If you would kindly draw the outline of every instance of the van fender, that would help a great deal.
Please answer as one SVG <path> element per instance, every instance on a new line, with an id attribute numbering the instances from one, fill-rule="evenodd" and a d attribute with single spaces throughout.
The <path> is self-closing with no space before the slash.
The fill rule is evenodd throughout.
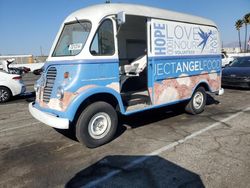
<path id="1" fill-rule="evenodd" d="M 125 111 L 122 100 L 121 95 L 113 89 L 107 87 L 101 86 L 96 86 L 98 87 L 89 88 L 89 89 L 78 94 L 77 97 L 74 98 L 68 107 L 66 112 L 65 113 L 65 114 L 70 121 L 74 121 L 73 120 L 78 109 L 83 102 L 90 97 L 96 94 L 110 94 L 115 97 L 118 103 L 120 110 L 120 111 L 123 115 L 125 112 Z"/>
<path id="2" fill-rule="evenodd" d="M 206 91 L 211 92 L 212 92 L 211 87 L 210 88 L 209 84 L 207 80 L 202 80 L 198 82 L 192 90 L 192 96 L 194 92 L 199 86 L 203 86 L 204 87 Z"/>

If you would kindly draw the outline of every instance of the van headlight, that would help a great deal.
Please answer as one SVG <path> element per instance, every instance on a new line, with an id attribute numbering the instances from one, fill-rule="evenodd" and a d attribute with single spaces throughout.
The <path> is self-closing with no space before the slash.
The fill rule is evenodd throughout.
<path id="1" fill-rule="evenodd" d="M 62 99 L 64 96 L 64 91 L 63 87 L 59 86 L 57 89 L 57 94 L 56 95 L 58 99 Z"/>

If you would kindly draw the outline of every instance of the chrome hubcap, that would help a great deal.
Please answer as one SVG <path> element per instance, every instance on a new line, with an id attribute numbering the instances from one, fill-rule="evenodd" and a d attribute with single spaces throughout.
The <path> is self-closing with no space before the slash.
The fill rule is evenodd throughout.
<path id="1" fill-rule="evenodd" d="M 202 93 L 198 91 L 198 92 L 195 93 L 193 100 L 193 105 L 195 109 L 199 109 L 203 104 L 204 98 Z"/>
<path id="2" fill-rule="evenodd" d="M 8 99 L 8 92 L 6 90 L 0 89 L 0 101 L 4 101 Z"/>
<path id="3" fill-rule="evenodd" d="M 91 137 L 95 139 L 100 139 L 106 136 L 110 130 L 111 126 L 111 120 L 110 116 L 106 113 L 102 112 L 95 114 L 91 119 L 88 126 L 88 130 Z"/>

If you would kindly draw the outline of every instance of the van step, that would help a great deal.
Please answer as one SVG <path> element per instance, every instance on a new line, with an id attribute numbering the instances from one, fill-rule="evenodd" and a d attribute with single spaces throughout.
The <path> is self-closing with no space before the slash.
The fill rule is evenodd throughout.
<path id="1" fill-rule="evenodd" d="M 128 106 L 126 109 L 127 113 L 129 111 L 134 111 L 142 109 L 144 109 L 150 106 L 150 104 L 135 104 L 137 105 Z"/>
<path id="2" fill-rule="evenodd" d="M 129 99 L 126 101 L 126 105 L 129 106 L 140 104 L 148 104 L 149 102 L 148 96 L 137 96 L 135 97 L 134 95 L 133 97 Z"/>
<path id="3" fill-rule="evenodd" d="M 148 91 L 141 91 L 139 92 L 132 92 L 124 94 L 122 94 L 123 101 L 124 103 L 124 107 L 125 105 L 127 109 L 125 110 L 128 111 L 142 109 L 150 105 L 151 103 L 150 98 L 148 94 Z"/>

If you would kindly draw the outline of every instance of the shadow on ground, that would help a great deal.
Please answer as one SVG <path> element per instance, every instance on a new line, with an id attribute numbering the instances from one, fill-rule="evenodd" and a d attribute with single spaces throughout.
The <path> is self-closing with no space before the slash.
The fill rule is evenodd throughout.
<path id="1" fill-rule="evenodd" d="M 199 175 L 196 174 L 173 163 L 166 160 L 158 156 L 107 156 L 96 163 L 85 169 L 79 172 L 70 180 L 69 180 L 65 186 L 66 188 L 85 187 L 140 187 L 144 188 L 151 187 L 158 188 L 156 187 L 173 188 L 177 187 L 194 188 L 200 188 L 204 187 L 203 183 Z"/>
<path id="2" fill-rule="evenodd" d="M 142 126 L 144 126 L 148 124 L 153 123 L 166 119 L 180 115 L 184 113 L 185 113 L 183 105 L 175 105 L 177 106 L 172 106 L 164 107 L 157 109 L 148 110 L 143 112 L 141 112 L 127 116 L 121 116 L 120 119 L 120 123 L 124 125 L 124 124 L 127 125 L 132 128 L 138 128 Z"/>
<path id="3" fill-rule="evenodd" d="M 185 105 L 188 103 L 186 102 L 183 103 L 172 105 L 165 107 L 150 110 L 134 114 L 135 115 L 125 116 L 121 116 L 120 120 L 121 122 L 121 124 L 125 124 L 132 128 L 136 128 L 147 125 L 148 124 L 157 122 L 162 120 L 171 118 L 177 116 L 182 115 L 180 114 L 186 113 L 185 110 Z M 216 105 L 220 103 L 219 101 L 215 99 L 212 95 L 207 94 L 207 101 L 206 105 Z"/>
<path id="4" fill-rule="evenodd" d="M 220 103 L 219 101 L 214 98 L 214 97 L 209 94 L 207 94 L 207 100 L 206 105 L 211 105 L 215 104 L 216 105 Z"/>

